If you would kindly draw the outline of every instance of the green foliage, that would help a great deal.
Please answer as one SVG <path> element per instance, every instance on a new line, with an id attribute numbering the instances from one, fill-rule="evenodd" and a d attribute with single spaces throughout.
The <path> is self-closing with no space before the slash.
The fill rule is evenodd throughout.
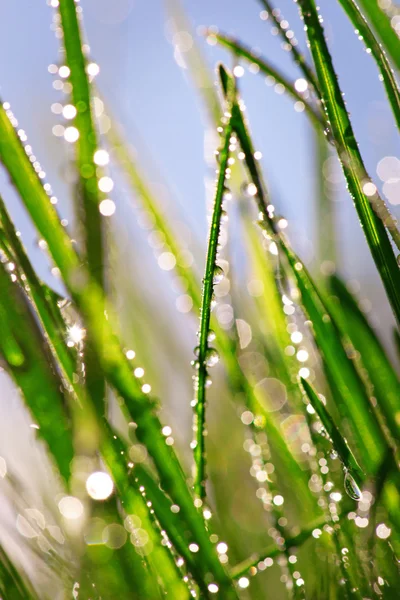
<path id="1" fill-rule="evenodd" d="M 199 48 L 194 45 L 188 60 L 221 140 L 216 152 L 218 167 L 203 279 L 183 260 L 184 246 L 113 121 L 106 140 L 131 189 L 174 261 L 174 267 L 200 325 L 193 363 L 194 396 L 181 400 L 194 409 L 193 477 L 162 415 L 166 373 L 157 368 L 162 400 L 155 399 L 134 351 L 128 350 L 129 336 L 118 310 L 103 259 L 119 245 L 105 221 L 103 190 L 107 161 L 95 160 L 101 141 L 93 108 L 94 97 L 81 30 L 81 13 L 74 0 L 60 0 L 59 13 L 66 72 L 70 86 L 77 186 L 73 199 L 79 226 L 75 238 L 64 227 L 21 138 L 7 103 L 0 106 L 0 159 L 60 277 L 66 294 L 62 297 L 41 281 L 10 217 L 6 201 L 0 200 L 0 360 L 26 405 L 49 468 L 49 482 L 36 481 L 35 502 L 23 488 L 18 471 L 0 460 L 5 499 L 15 504 L 19 557 L 6 535 L 0 539 L 0 594 L 4 600 L 66 598 L 138 599 L 241 598 L 396 598 L 400 584 L 397 566 L 400 549 L 398 446 L 400 423 L 399 377 L 377 334 L 340 277 L 315 278 L 292 247 L 286 219 L 278 214 L 260 165 L 235 78 L 224 65 L 219 65 L 220 98 L 214 91 Z M 336 233 L 330 197 L 322 186 L 321 167 L 329 152 L 336 150 L 370 250 L 396 318 L 400 321 L 399 268 L 389 236 L 400 246 L 398 228 L 368 176 L 347 112 L 314 0 L 298 0 L 314 65 L 289 41 L 293 58 L 311 90 L 306 100 L 284 73 L 236 39 L 209 29 L 208 33 L 238 60 L 251 63 L 283 85 L 294 102 L 302 103 L 315 131 L 318 214 L 329 213 L 329 234 L 319 232 L 320 261 L 335 261 Z M 395 118 L 399 124 L 399 91 L 390 60 L 396 65 L 398 40 L 386 16 L 375 2 L 361 2 L 366 19 L 352 0 L 339 0 L 378 65 Z M 257 287 L 251 298 L 243 293 L 243 275 L 229 270 L 230 249 L 222 240 L 235 202 L 240 223 L 234 245 L 241 246 Z M 230 285 L 233 318 L 229 327 L 211 312 L 223 286 Z M 219 397 L 210 390 L 209 369 L 221 362 L 226 380 L 218 382 Z M 282 19 L 268 0 L 261 1 L 286 41 Z M 169 5 L 179 30 L 189 27 L 177 1 Z M 147 340 L 135 332 L 137 356 L 148 353 Z M 230 399 L 241 421 L 231 421 L 224 399 Z M 250 478 L 240 452 L 242 444 L 251 457 Z M 139 282 L 134 273 L 126 288 L 128 302 L 135 297 L 130 286 Z M 246 439 L 238 443 L 237 429 Z M 176 332 L 175 344 L 184 344 Z"/>

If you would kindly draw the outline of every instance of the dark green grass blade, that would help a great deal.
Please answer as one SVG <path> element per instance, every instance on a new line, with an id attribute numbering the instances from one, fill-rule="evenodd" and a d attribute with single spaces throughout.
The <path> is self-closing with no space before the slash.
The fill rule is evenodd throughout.
<path id="1" fill-rule="evenodd" d="M 351 473 L 359 478 L 363 478 L 363 473 L 348 444 L 341 434 L 327 410 L 323 402 L 318 395 L 311 384 L 306 380 L 301 377 L 301 382 L 310 403 L 318 415 L 322 423 L 332 442 L 334 448 L 338 454 L 343 464 Z"/>
<path id="2" fill-rule="evenodd" d="M 390 104 L 396 121 L 397 127 L 400 128 L 400 91 L 394 74 L 390 64 L 382 47 L 375 37 L 366 20 L 354 0 L 339 0 L 339 1 L 355 28 L 363 39 L 364 44 L 375 60 L 378 66 L 387 95 Z M 398 45 L 398 51 L 400 54 L 400 42 Z"/>
<path id="3" fill-rule="evenodd" d="M 77 112 L 74 123 L 79 133 L 79 138 L 76 143 L 77 148 L 76 163 L 79 180 L 79 191 L 81 206 L 78 207 L 78 215 L 83 223 L 84 254 L 88 270 L 92 278 L 100 287 L 104 286 L 103 264 L 104 260 L 103 225 L 99 207 L 101 196 L 98 185 L 97 167 L 94 161 L 94 155 L 97 148 L 97 138 L 92 114 L 91 95 L 86 67 L 86 60 L 83 54 L 81 34 L 77 13 L 77 6 L 74 0 L 65 0 L 59 3 L 58 8 L 61 18 L 61 24 L 67 65 L 70 70 L 70 81 L 72 85 L 72 100 Z M 91 335 L 89 330 L 85 343 L 85 380 L 88 391 L 94 401 L 102 407 L 105 399 L 105 383 L 92 344 Z"/>
<path id="4" fill-rule="evenodd" d="M 379 463 L 384 449 L 384 439 L 373 415 L 363 385 L 353 365 L 344 351 L 336 326 L 332 320 L 304 266 L 290 249 L 282 236 L 278 234 L 276 226 L 267 209 L 267 202 L 264 185 L 257 162 L 254 158 L 254 148 L 241 112 L 238 106 L 235 102 L 232 109 L 233 127 L 237 134 L 242 149 L 245 155 L 245 162 L 250 176 L 257 189 L 255 198 L 260 212 L 263 216 L 264 220 L 259 223 L 266 228 L 271 236 L 275 236 L 281 250 L 288 260 L 291 271 L 302 295 L 303 306 L 313 325 L 315 339 L 322 354 L 331 385 L 335 386 L 338 406 L 346 411 L 346 416 L 352 421 L 352 429 L 362 456 L 363 467 L 372 473 Z M 230 75 L 221 67 L 220 71 L 223 88 L 225 89 Z"/>
<path id="5" fill-rule="evenodd" d="M 339 277 L 333 276 L 329 280 L 331 293 L 337 298 L 337 302 L 332 301 L 332 306 L 335 316 L 343 334 L 348 336 L 355 349 L 360 353 L 362 362 L 367 371 L 370 380 L 373 386 L 373 392 L 384 415 L 388 427 L 394 440 L 400 440 L 400 386 L 399 379 L 383 347 L 364 314 L 358 306 L 356 300 L 347 289 L 345 285 Z"/>
<path id="6" fill-rule="evenodd" d="M 384 451 L 385 443 L 367 396 L 363 383 L 359 377 L 353 363 L 344 350 L 337 325 L 322 299 L 309 274 L 304 266 L 286 244 L 282 244 L 282 249 L 287 257 L 301 294 L 301 298 L 305 311 L 313 325 L 313 331 L 315 339 L 324 360 L 324 365 L 334 397 L 335 402 L 342 414 L 350 420 L 352 431 L 360 453 L 363 466 L 369 473 L 373 473 L 380 462 Z"/>
<path id="7" fill-rule="evenodd" d="M 378 34 L 383 46 L 387 52 L 396 68 L 400 70 L 400 41 L 397 33 L 391 25 L 390 18 L 378 4 L 378 0 L 358 0 L 363 12 L 371 23 Z"/>
<path id="8" fill-rule="evenodd" d="M 323 129 L 326 127 L 323 115 L 317 110 L 299 93 L 295 89 L 293 83 L 275 67 L 270 64 L 265 58 L 258 56 L 254 53 L 242 43 L 235 39 L 227 35 L 220 33 L 213 34 L 219 43 L 230 50 L 237 56 L 251 63 L 258 65 L 261 73 L 274 77 L 277 82 L 282 84 L 287 92 L 296 102 L 300 102 L 304 105 L 306 113 L 314 127 L 317 129 Z"/>
<path id="9" fill-rule="evenodd" d="M 51 357 L 50 351 L 31 311 L 31 307 L 18 284 L 11 281 L 4 264 L 0 264 L 0 351 L 9 371 L 25 398 L 25 402 L 38 426 L 38 435 L 45 443 L 49 451 L 53 456 L 62 477 L 68 482 L 70 474 L 70 463 L 73 457 L 72 439 L 65 411 L 67 395 Z"/>
<path id="10" fill-rule="evenodd" d="M 36 274 L 25 251 L 25 250 L 6 209 L 4 202 L 0 195 L 0 222 L 3 227 L 8 246 L 11 252 L 21 279 L 22 274 L 25 278 L 26 292 L 31 300 L 46 332 L 54 354 L 58 359 L 61 367 L 65 373 L 72 386 L 75 387 L 74 382 L 75 361 L 65 342 L 65 324 L 57 318 L 55 313 L 58 309 L 56 300 L 50 300 L 45 286 L 41 283 Z"/>
<path id="11" fill-rule="evenodd" d="M 232 127 L 229 121 L 224 130 L 222 147 L 220 153 L 220 163 L 215 195 L 213 211 L 209 237 L 202 294 L 202 302 L 200 314 L 200 326 L 198 356 L 195 362 L 197 371 L 195 382 L 195 417 L 196 445 L 194 449 L 195 470 L 194 477 L 194 492 L 202 500 L 206 495 L 206 487 L 205 460 L 206 456 L 204 431 L 205 427 L 205 415 L 206 389 L 208 373 L 207 363 L 210 362 L 210 353 L 217 352 L 210 348 L 208 340 L 211 315 L 211 307 L 214 285 L 214 279 L 217 267 L 217 249 L 220 232 L 223 200 L 225 190 L 226 172 L 229 155 L 229 149 Z"/>
<path id="12" fill-rule="evenodd" d="M 3 600 L 39 600 L 37 595 L 29 583 L 30 582 L 25 581 L 18 568 L 14 564 L 1 545 L 0 548 L 0 592 Z"/>
<path id="13" fill-rule="evenodd" d="M 396 259 L 389 239 L 385 229 L 385 225 L 389 230 L 397 246 L 400 247 L 400 237 L 397 228 L 386 207 L 376 191 L 373 196 L 366 196 L 362 188 L 370 179 L 365 169 L 357 144 L 325 39 L 323 31 L 315 5 L 314 0 L 299 0 L 299 5 L 307 30 L 307 34 L 316 69 L 324 107 L 330 123 L 331 132 L 336 143 L 349 191 L 352 197 L 372 255 L 385 288 L 394 313 L 399 324 L 400 322 L 400 274 Z"/>

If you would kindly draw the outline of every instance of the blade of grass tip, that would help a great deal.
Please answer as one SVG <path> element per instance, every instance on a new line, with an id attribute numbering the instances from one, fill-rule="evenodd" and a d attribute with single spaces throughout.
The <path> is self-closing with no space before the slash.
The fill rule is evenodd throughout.
<path id="1" fill-rule="evenodd" d="M 378 0 L 358 0 L 363 11 L 378 34 L 383 45 L 397 69 L 400 69 L 400 43 L 397 31 L 392 26 L 391 19 L 379 5 Z"/>
<path id="2" fill-rule="evenodd" d="M 363 384 L 359 378 L 354 366 L 344 351 L 336 326 L 304 266 L 287 245 L 273 217 L 273 211 L 267 203 L 264 184 L 257 162 L 254 158 L 254 148 L 237 101 L 232 105 L 232 123 L 245 156 L 244 160 L 256 191 L 254 197 L 260 212 L 259 226 L 266 228 L 271 239 L 275 237 L 277 244 L 287 259 L 302 296 L 302 300 L 305 311 L 313 325 L 314 335 L 318 346 L 322 353 L 331 385 L 334 384 L 339 399 L 338 406 L 351 421 L 353 433 L 363 457 L 363 464 L 370 473 L 379 464 L 384 445 L 384 438 L 370 410 L 370 406 Z M 227 71 L 221 67 L 220 72 L 222 86 L 225 91 L 230 76 Z"/>
<path id="3" fill-rule="evenodd" d="M 295 88 L 291 81 L 276 68 L 271 65 L 265 58 L 258 56 L 242 43 L 225 34 L 212 32 L 212 34 L 220 45 L 229 49 L 238 57 L 258 66 L 260 70 L 260 72 L 268 76 L 272 76 L 277 82 L 283 85 L 288 94 L 297 102 L 301 102 L 302 105 L 313 126 L 318 130 L 327 128 L 323 115 L 314 108 Z"/>
<path id="4" fill-rule="evenodd" d="M 312 407 L 317 414 L 332 443 L 334 449 L 337 453 L 345 468 L 352 476 L 358 478 L 360 483 L 364 477 L 364 474 L 352 452 L 348 444 L 339 431 L 325 406 L 324 401 L 316 392 L 312 385 L 305 379 L 301 377 L 301 383 L 308 399 Z"/>
<path id="5" fill-rule="evenodd" d="M 396 319 L 400 324 L 400 271 L 389 239 L 385 227 L 389 230 L 396 245 L 400 250 L 400 234 L 393 219 L 365 169 L 334 69 L 316 6 L 314 0 L 297 0 L 304 21 L 322 96 L 323 105 L 329 120 L 331 131 L 336 144 L 343 171 L 372 255 L 385 288 Z"/>
<path id="6" fill-rule="evenodd" d="M 130 420 L 137 423 L 137 437 L 146 447 L 155 464 L 164 488 L 180 508 L 190 525 L 204 559 L 215 579 L 218 587 L 227 599 L 236 598 L 236 593 L 211 544 L 202 519 L 195 507 L 180 464 L 173 448 L 166 445 L 161 423 L 154 411 L 154 405 L 142 390 L 142 386 L 134 376 L 129 362 L 123 351 L 113 328 L 112 310 L 108 310 L 107 319 L 104 312 L 105 303 L 103 295 L 96 282 L 91 279 L 85 268 L 81 263 L 60 220 L 43 187 L 43 183 L 35 172 L 10 120 L 13 116 L 7 115 L 4 106 L 0 106 L 0 157 L 21 197 L 37 229 L 48 245 L 49 252 L 60 271 L 62 277 L 85 321 L 86 328 L 91 330 L 93 345 L 102 369 L 108 381 L 116 390 L 124 402 L 121 407 Z"/>
<path id="7" fill-rule="evenodd" d="M 66 65 L 69 70 L 69 78 L 72 85 L 72 99 L 76 114 L 73 122 L 77 132 L 76 149 L 77 170 L 79 175 L 79 188 L 82 204 L 81 210 L 83 219 L 84 249 L 88 271 L 100 287 L 104 288 L 104 259 L 103 226 L 102 217 L 100 210 L 101 193 L 99 188 L 98 169 L 95 160 L 95 154 L 97 150 L 97 142 L 91 107 L 91 94 L 89 84 L 86 60 L 83 53 L 81 32 L 78 20 L 78 8 L 75 0 L 64 0 L 58 3 L 58 8 L 61 19 L 61 25 L 65 50 Z M 89 393 L 99 406 L 103 406 L 105 401 L 105 382 L 93 349 L 89 330 L 85 344 L 85 382 Z M 83 20 L 81 12 L 79 19 Z"/>
<path id="8" fill-rule="evenodd" d="M 194 424 L 195 436 L 194 459 L 195 463 L 194 484 L 195 495 L 202 500 L 206 497 L 205 450 L 205 437 L 204 433 L 205 421 L 206 390 L 208 383 L 208 367 L 212 367 L 218 360 L 217 351 L 209 346 L 210 323 L 214 284 L 219 282 L 224 275 L 221 268 L 217 266 L 218 242 L 219 238 L 224 196 L 226 189 L 226 171 L 228 164 L 230 140 L 232 129 L 230 115 L 221 120 L 223 127 L 222 147 L 219 153 L 219 168 L 210 229 L 202 294 L 202 301 L 200 315 L 200 321 L 199 344 L 197 349 L 197 358 L 194 362 L 196 373 L 194 380 L 195 384 L 195 419 Z"/>
<path id="9" fill-rule="evenodd" d="M 368 372 L 368 376 L 373 386 L 373 392 L 384 415 L 388 427 L 394 440 L 400 440 L 400 385 L 398 376 L 391 363 L 381 343 L 369 323 L 365 315 L 360 309 L 356 300 L 348 290 L 342 280 L 334 274 L 329 280 L 330 292 L 340 301 L 335 314 L 343 333 L 347 335 L 355 349 L 360 353 L 362 362 Z"/>
<path id="10" fill-rule="evenodd" d="M 0 287 L 2 291 L 0 299 L 0 351 L 6 363 L 7 368 L 24 396 L 26 404 L 37 424 L 38 436 L 43 440 L 53 457 L 63 479 L 68 482 L 70 475 L 70 464 L 73 457 L 72 439 L 65 412 L 65 389 L 52 361 L 43 336 L 31 312 L 31 308 L 19 285 L 11 280 L 12 273 L 7 272 L 6 265 L 0 262 Z"/>
<path id="11" fill-rule="evenodd" d="M 378 66 L 381 76 L 398 128 L 400 128 L 400 91 L 394 74 L 390 64 L 382 47 L 375 37 L 367 21 L 359 9 L 354 0 L 339 0 L 339 1 L 355 28 L 357 36 L 362 39 L 366 47 L 367 53 L 372 55 Z M 400 44 L 398 44 L 398 50 L 400 53 Z"/>

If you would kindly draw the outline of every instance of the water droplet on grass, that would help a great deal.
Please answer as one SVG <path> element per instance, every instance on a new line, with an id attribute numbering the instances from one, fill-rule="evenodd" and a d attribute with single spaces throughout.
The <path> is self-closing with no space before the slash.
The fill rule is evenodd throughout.
<path id="1" fill-rule="evenodd" d="M 213 348 L 209 348 L 206 353 L 206 357 L 205 360 L 206 364 L 208 367 L 212 367 L 216 365 L 219 361 L 219 354 L 217 350 Z"/>
<path id="2" fill-rule="evenodd" d="M 362 494 L 360 489 L 354 478 L 349 471 L 346 470 L 344 478 L 344 488 L 349 497 L 357 501 L 361 500 Z"/>
<path id="3" fill-rule="evenodd" d="M 216 284 L 220 283 L 223 280 L 224 276 L 224 272 L 222 268 L 217 265 L 214 267 L 213 276 L 213 283 Z"/>

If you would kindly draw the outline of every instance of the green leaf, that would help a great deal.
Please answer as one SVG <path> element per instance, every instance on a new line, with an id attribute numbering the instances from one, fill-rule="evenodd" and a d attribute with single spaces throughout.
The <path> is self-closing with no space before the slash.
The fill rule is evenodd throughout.
<path id="1" fill-rule="evenodd" d="M 299 0 L 299 5 L 304 21 L 322 96 L 323 105 L 329 121 L 331 130 L 351 196 L 353 200 L 372 255 L 385 288 L 395 316 L 400 324 L 400 272 L 385 226 L 388 228 L 396 245 L 400 250 L 400 235 L 395 223 L 377 191 L 368 197 L 364 191 L 364 187 L 370 180 L 363 163 L 334 69 L 314 0 Z"/>

